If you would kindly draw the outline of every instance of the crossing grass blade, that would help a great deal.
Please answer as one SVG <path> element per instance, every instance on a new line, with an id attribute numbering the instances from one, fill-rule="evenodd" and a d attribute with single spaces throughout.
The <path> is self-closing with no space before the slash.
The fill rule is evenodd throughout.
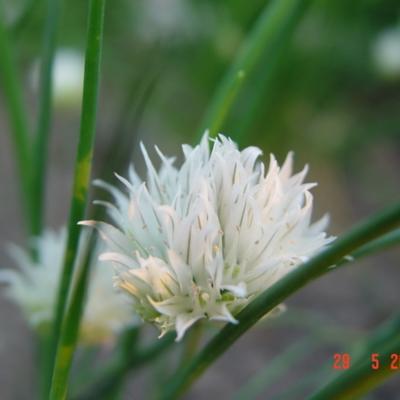
<path id="1" fill-rule="evenodd" d="M 251 74 L 262 58 L 267 56 L 273 60 L 275 56 L 275 49 L 281 47 L 286 46 L 289 38 L 297 25 L 311 0 L 272 0 L 274 1 L 268 2 L 254 27 L 245 40 L 236 58 L 223 78 L 214 95 L 206 112 L 199 134 L 199 139 L 207 128 L 211 136 L 218 134 L 223 127 L 225 121 L 228 116 L 233 104 L 239 96 L 244 83 L 246 79 L 250 79 Z"/>
<path id="2" fill-rule="evenodd" d="M 90 270 L 91 261 L 94 254 L 91 250 L 95 245 L 94 234 L 91 234 L 86 250 L 84 261 L 81 267 L 74 287 L 72 292 L 71 301 L 65 314 L 64 322 L 62 326 L 61 335 L 56 355 L 49 399 L 54 400 L 65 399 L 67 395 L 68 380 L 72 361 L 78 337 L 80 323 L 83 312 L 85 298 L 88 285 L 88 281 Z"/>
<path id="3" fill-rule="evenodd" d="M 89 4 L 89 10 L 87 44 L 85 60 L 85 70 L 80 132 L 75 166 L 73 187 L 68 228 L 68 234 L 66 251 L 64 257 L 62 273 L 58 291 L 52 337 L 52 348 L 50 358 L 50 365 L 54 365 L 54 360 L 64 318 L 67 301 L 70 290 L 79 241 L 80 229 L 77 223 L 84 218 L 87 202 L 92 161 L 96 122 L 98 94 L 99 88 L 101 53 L 102 48 L 105 0 L 91 0 Z"/>

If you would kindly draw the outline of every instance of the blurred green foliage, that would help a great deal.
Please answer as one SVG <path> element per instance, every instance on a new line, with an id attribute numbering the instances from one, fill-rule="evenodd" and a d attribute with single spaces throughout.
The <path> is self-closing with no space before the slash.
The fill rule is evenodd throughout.
<path id="1" fill-rule="evenodd" d="M 372 0 L 342 1 L 314 0 L 287 49 L 277 49 L 275 60 L 264 59 L 254 74 L 246 79 L 245 87 L 223 129 L 228 136 L 242 135 L 247 143 L 261 146 L 267 153 L 273 152 L 282 158 L 289 149 L 294 149 L 301 161 L 323 160 L 342 170 L 350 180 L 366 181 L 367 189 L 370 176 L 364 174 L 367 165 L 386 158 L 387 151 L 398 158 L 399 142 L 400 70 L 397 77 L 388 80 L 376 66 L 374 48 L 377 38 L 386 30 L 399 26 L 400 8 L 397 0 Z M 105 106 L 117 114 L 125 100 L 127 89 L 141 82 L 150 81 L 157 75 L 157 83 L 146 105 L 145 116 L 154 135 L 175 137 L 177 142 L 193 140 L 215 89 L 234 58 L 244 38 L 265 5 L 265 1 L 257 0 L 250 2 L 231 0 L 216 2 L 209 0 L 116 0 L 107 4 L 102 97 Z M 27 69 L 38 54 L 44 13 L 42 1 L 21 0 L 8 6 L 10 25 L 26 10 L 28 15 L 15 33 L 23 66 Z M 82 49 L 85 35 L 87 4 L 79 0 L 70 0 L 64 4 L 61 27 L 59 46 Z M 396 193 L 391 189 L 393 182 L 382 181 L 382 197 L 377 194 L 371 198 L 380 204 Z M 264 70 L 272 64 L 275 71 L 265 91 Z M 389 167 L 377 166 L 377 176 L 385 176 Z"/>

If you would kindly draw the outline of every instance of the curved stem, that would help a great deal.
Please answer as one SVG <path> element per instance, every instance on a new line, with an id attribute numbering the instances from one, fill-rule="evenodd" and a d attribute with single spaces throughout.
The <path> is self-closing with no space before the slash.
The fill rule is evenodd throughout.
<path id="1" fill-rule="evenodd" d="M 237 325 L 227 324 L 205 347 L 186 368 L 182 369 L 164 392 L 162 399 L 175 399 L 181 394 L 222 354 L 243 334 L 267 313 L 273 309 L 285 299 L 311 281 L 328 272 L 330 266 L 338 262 L 343 257 L 369 242 L 397 227 L 400 223 L 400 204 L 382 213 L 353 228 L 349 233 L 339 238 L 329 247 L 287 275 L 270 288 L 262 293 L 236 316 L 239 322 Z"/>
<path id="2" fill-rule="evenodd" d="M 210 136 L 214 136 L 220 132 L 232 106 L 239 95 L 245 77 L 250 75 L 261 59 L 268 52 L 272 59 L 274 56 L 274 50 L 276 46 L 284 46 L 311 0 L 275 0 L 271 2 L 268 2 L 264 10 L 242 46 L 236 58 L 227 72 L 224 76 L 208 108 L 199 133 L 200 138 L 208 128 Z"/>
<path id="3" fill-rule="evenodd" d="M 50 131 L 52 104 L 52 71 L 57 38 L 57 29 L 59 18 L 61 0 L 47 0 L 47 14 L 46 23 L 43 36 L 42 55 L 40 73 L 39 113 L 34 140 L 33 151 L 32 201 L 32 206 L 35 211 L 33 224 L 34 234 L 36 236 L 40 234 L 43 226 L 43 214 L 45 194 L 45 184 L 48 146 Z"/>
<path id="4" fill-rule="evenodd" d="M 101 51 L 102 47 L 105 0 L 90 0 L 89 13 L 84 83 L 80 133 L 75 167 L 73 187 L 68 228 L 67 248 L 64 256 L 63 267 L 57 298 L 54 323 L 52 335 L 52 344 L 53 354 L 55 354 L 67 303 L 67 299 L 70 289 L 77 252 L 80 233 L 80 227 L 76 224 L 84 218 L 87 200 L 92 161 L 96 119 L 100 72 Z"/>
<path id="5" fill-rule="evenodd" d="M 67 394 L 68 381 L 73 355 L 75 350 L 78 337 L 80 323 L 83 312 L 90 269 L 93 253 L 91 250 L 95 245 L 94 235 L 92 234 L 85 249 L 86 250 L 84 261 L 79 272 L 74 289 L 72 293 L 72 298 L 70 304 L 66 313 L 57 350 L 51 384 L 49 400 L 54 400 L 65 399 Z"/>

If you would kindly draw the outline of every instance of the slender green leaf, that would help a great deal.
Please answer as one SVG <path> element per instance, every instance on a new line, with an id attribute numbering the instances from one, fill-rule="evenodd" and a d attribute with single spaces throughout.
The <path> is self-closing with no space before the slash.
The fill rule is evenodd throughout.
<path id="1" fill-rule="evenodd" d="M 178 372 L 176 376 L 164 392 L 162 399 L 175 399 L 181 394 L 222 354 L 243 334 L 261 318 L 288 297 L 311 281 L 328 272 L 330 266 L 340 261 L 343 257 L 369 242 L 397 227 L 400 223 L 400 203 L 352 229 L 349 233 L 337 239 L 335 243 L 290 273 L 260 295 L 240 312 L 236 317 L 239 322 L 237 325 L 230 324 L 225 326 L 205 347 L 193 360 L 187 367 Z"/>
<path id="2" fill-rule="evenodd" d="M 250 77 L 254 69 L 258 64 L 261 58 L 267 54 L 272 60 L 274 56 L 274 50 L 279 46 L 281 47 L 287 45 L 287 41 L 305 11 L 311 0 L 274 0 L 268 1 L 264 10 L 239 51 L 236 58 L 227 72 L 224 76 L 209 106 L 207 111 L 199 133 L 200 137 L 207 128 L 210 132 L 210 136 L 214 136 L 219 133 L 235 101 L 238 97 L 245 77 Z"/>
<path id="3" fill-rule="evenodd" d="M 89 239 L 84 260 L 79 272 L 76 283 L 72 292 L 71 301 L 66 313 L 62 327 L 59 343 L 57 350 L 49 397 L 52 400 L 56 400 L 65 399 L 67 395 L 68 381 L 73 355 L 75 350 L 79 332 L 79 328 L 84 306 L 84 303 L 90 270 L 91 261 L 94 253 L 90 250 L 95 246 L 94 234 L 91 234 L 91 238 Z"/>
<path id="4" fill-rule="evenodd" d="M 15 151 L 21 191 L 22 206 L 28 226 L 29 235 L 33 232 L 33 223 L 34 213 L 31 205 L 30 162 L 30 144 L 28 128 L 27 114 L 23 102 L 23 92 L 20 78 L 18 76 L 18 69 L 16 64 L 12 46 L 6 30 L 1 4 L 0 5 L 0 73 L 2 80 L 2 88 L 10 120 L 11 137 L 14 143 L 14 151 Z"/>
<path id="5" fill-rule="evenodd" d="M 140 77 L 134 76 L 131 81 L 128 87 L 128 92 L 124 100 L 116 122 L 115 126 L 112 130 L 113 134 L 108 147 L 109 150 L 104 159 L 104 164 L 100 174 L 105 181 L 110 180 L 115 172 L 127 167 L 131 160 L 134 148 L 137 143 L 139 134 L 139 126 L 143 118 L 144 112 L 148 103 L 152 96 L 156 85 L 160 76 L 160 70 L 150 71 L 150 76 L 146 78 L 144 74 L 149 72 L 149 67 L 146 63 L 147 69 L 142 71 Z M 104 208 L 96 208 L 95 213 L 97 217 L 92 219 L 98 219 L 99 215 L 97 210 L 101 210 Z M 104 197 L 104 190 L 100 190 L 98 196 L 96 192 L 95 199 L 103 193 Z"/>
<path id="6" fill-rule="evenodd" d="M 351 400 L 359 398 L 379 385 L 384 381 L 400 371 L 398 361 L 395 366 L 398 368 L 393 368 L 391 356 L 394 354 L 400 354 L 400 318 L 396 317 L 375 333 L 371 335 L 371 339 L 366 344 L 364 353 L 358 357 L 358 362 L 346 370 L 336 377 L 329 383 L 309 398 L 312 400 Z M 379 354 L 380 366 L 376 369 L 371 368 L 371 352 Z"/>
<path id="7" fill-rule="evenodd" d="M 73 189 L 68 228 L 67 246 L 63 263 L 63 268 L 56 305 L 54 325 L 52 334 L 53 354 L 55 354 L 65 312 L 65 308 L 72 280 L 74 265 L 77 253 L 80 233 L 80 227 L 76 224 L 84 218 L 87 200 L 93 153 L 99 84 L 101 52 L 102 47 L 105 0 L 91 0 L 89 6 L 87 45 L 85 61 L 85 68 L 83 98 L 80 133 L 75 167 Z"/>
<path id="8" fill-rule="evenodd" d="M 208 128 L 209 136 L 213 137 L 217 135 L 222 127 L 224 122 L 227 117 L 232 106 L 240 91 L 240 89 L 244 82 L 247 72 L 243 69 L 239 69 L 232 72 L 228 73 L 227 78 L 224 78 L 214 97 L 209 106 L 198 136 L 197 142 Z"/>
<path id="9" fill-rule="evenodd" d="M 61 0 L 47 0 L 47 13 L 46 22 L 43 35 L 42 54 L 40 72 L 40 77 L 39 110 L 36 130 L 34 139 L 33 154 L 32 201 L 32 206 L 35 211 L 34 216 L 33 227 L 35 236 L 39 235 L 42 229 L 43 223 L 43 216 L 45 193 L 45 184 L 48 146 L 50 131 L 52 104 L 52 70 L 57 38 L 57 30 L 61 4 Z"/>

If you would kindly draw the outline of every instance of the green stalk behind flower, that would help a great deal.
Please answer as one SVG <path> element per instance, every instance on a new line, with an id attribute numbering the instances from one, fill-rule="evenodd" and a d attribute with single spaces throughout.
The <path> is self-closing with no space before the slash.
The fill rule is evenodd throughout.
<path id="1" fill-rule="evenodd" d="M 93 152 L 100 74 L 100 66 L 103 37 L 103 32 L 105 0 L 91 0 L 89 6 L 89 12 L 87 42 L 82 110 L 81 119 L 81 124 L 77 155 L 75 166 L 74 179 L 68 228 L 68 235 L 66 251 L 64 258 L 63 269 L 57 298 L 52 338 L 51 360 L 54 360 L 64 318 L 68 295 L 70 291 L 75 261 L 77 255 L 80 232 L 80 227 L 76 224 L 84 218 L 87 202 Z M 61 393 L 58 389 L 53 391 L 53 399 L 56 394 Z M 64 370 L 70 365 L 63 365 Z M 68 329 L 67 325 L 62 329 Z M 72 297 L 71 302 L 75 301 Z"/>
<path id="2" fill-rule="evenodd" d="M 83 312 L 85 298 L 88 285 L 88 281 L 93 253 L 91 250 L 95 245 L 94 235 L 92 234 L 85 249 L 85 256 L 84 261 L 81 266 L 77 280 L 72 292 L 71 301 L 69 306 L 65 314 L 55 360 L 49 398 L 54 400 L 65 399 L 67 395 L 68 381 L 72 361 L 78 337 L 80 323 Z"/>
<path id="3" fill-rule="evenodd" d="M 232 107 L 241 92 L 245 79 L 251 77 L 254 70 L 258 65 L 261 59 L 267 57 L 273 60 L 276 54 L 276 49 L 287 45 L 289 39 L 295 28 L 301 19 L 311 0 L 274 0 L 267 2 L 264 10 L 256 22 L 254 27 L 245 40 L 236 57 L 232 64 L 220 83 L 215 93 L 207 110 L 199 134 L 199 138 L 208 128 L 211 137 L 219 134 Z M 270 75 L 274 69 L 267 65 L 264 73 Z"/>

